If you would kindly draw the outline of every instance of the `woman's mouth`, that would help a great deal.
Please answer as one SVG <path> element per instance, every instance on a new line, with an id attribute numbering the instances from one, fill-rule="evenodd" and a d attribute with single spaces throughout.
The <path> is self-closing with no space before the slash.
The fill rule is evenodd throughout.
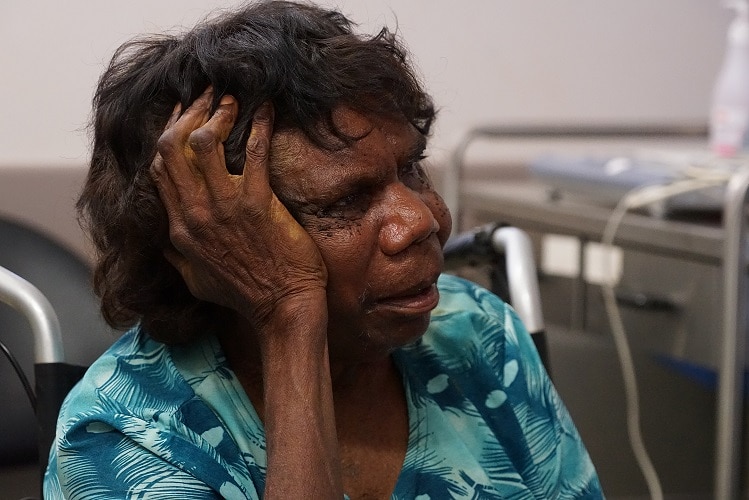
<path id="1" fill-rule="evenodd" d="M 436 307 L 439 301 L 439 292 L 435 283 L 405 291 L 396 295 L 390 296 L 376 301 L 374 309 L 390 311 L 394 313 L 409 315 L 420 315 L 428 313 Z"/>

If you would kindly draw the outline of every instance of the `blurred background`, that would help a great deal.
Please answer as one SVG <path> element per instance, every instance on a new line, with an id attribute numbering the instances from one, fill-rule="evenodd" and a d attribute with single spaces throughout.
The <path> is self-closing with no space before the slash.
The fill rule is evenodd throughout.
<path id="1" fill-rule="evenodd" d="M 705 124 L 707 119 L 711 89 L 721 62 L 730 14 L 718 1 L 692 0 L 576 0 L 568 3 L 551 0 L 474 0 L 461 5 L 445 0 L 384 1 L 380 0 L 341 0 L 320 2 L 337 6 L 370 33 L 385 25 L 398 28 L 441 111 L 430 150 L 435 163 L 441 163 L 470 128 L 486 124 L 590 123 L 595 124 Z M 85 0 L 26 2 L 10 0 L 0 4 L 0 65 L 3 69 L 0 98 L 0 168 L 80 168 L 86 164 L 88 140 L 86 128 L 92 94 L 99 76 L 116 47 L 139 33 L 156 32 L 189 26 L 213 10 L 238 4 L 213 0 L 90 2 Z"/>
<path id="2" fill-rule="evenodd" d="M 587 129 L 687 130 L 685 137 L 629 137 L 590 142 L 585 137 L 556 141 L 551 149 L 567 149 L 573 141 L 582 155 L 594 150 L 621 154 L 641 147 L 704 149 L 713 84 L 722 62 L 731 12 L 716 0 L 471 0 L 464 2 L 441 0 L 325 0 L 318 3 L 337 7 L 370 33 L 384 25 L 398 29 L 440 111 L 429 153 L 437 182 L 444 187 L 455 163 L 454 153 L 475 127 L 489 126 L 513 129 L 583 126 Z M 70 0 L 65 2 L 4 0 L 0 5 L 0 218 L 9 228 L 0 232 L 0 249 L 5 248 L 6 260 L 40 278 L 36 285 L 63 301 L 73 292 L 54 291 L 69 278 L 63 275 L 46 284 L 51 258 L 28 249 L 49 245 L 49 253 L 70 257 L 84 273 L 89 261 L 88 244 L 76 224 L 73 205 L 86 171 L 88 148 L 87 122 L 95 83 L 117 46 L 135 35 L 189 27 L 215 9 L 229 8 L 240 3 L 211 0 L 131 0 L 127 2 Z M 714 374 L 721 308 L 719 264 L 713 256 L 660 254 L 637 248 L 626 252 L 622 266 L 627 290 L 665 301 L 675 307 L 652 310 L 634 307 L 625 312 L 641 386 L 645 437 L 668 498 L 712 498 L 714 485 L 716 406 L 715 383 L 699 383 L 662 360 L 685 359 Z M 648 492 L 627 442 L 622 381 L 598 289 L 582 277 L 577 244 L 546 238 L 551 229 L 529 225 L 537 248 L 554 379 L 590 450 L 609 498 L 648 498 Z M 500 184 L 529 181 L 527 161 L 549 145 L 515 138 L 478 144 L 461 161 L 467 181 Z M 505 220 L 516 207 L 497 200 L 466 206 L 462 228 L 490 221 Z M 9 464 L 0 475 L 0 491 L 35 493 L 33 477 Z M 62 330 L 105 329 L 97 317 L 80 326 L 81 314 L 69 313 Z M 84 278 L 77 294 L 86 310 L 96 310 Z M 0 386 L 0 404 L 24 405 L 11 390 Z M 19 324 L 0 316 L 0 329 L 24 327 Z M 720 235 L 711 232 L 706 245 L 720 246 Z M 611 207 L 592 206 L 603 220 Z M 0 381 L 13 380 L 12 372 L 0 371 Z M 559 231 L 577 238 L 585 231 Z M 523 225 L 521 217 L 509 221 Z"/>
<path id="3" fill-rule="evenodd" d="M 475 0 L 459 4 L 445 0 L 339 0 L 319 2 L 337 6 L 360 24 L 363 31 L 373 32 L 383 25 L 397 28 L 413 53 L 414 59 L 442 111 L 433 143 L 434 150 L 449 150 L 469 128 L 484 123 L 538 123 L 583 121 L 593 123 L 701 123 L 706 121 L 711 87 L 721 62 L 730 13 L 716 0 L 627 0 L 577 0 L 566 2 L 547 0 Z M 101 71 L 119 44 L 137 34 L 189 26 L 215 8 L 229 7 L 238 3 L 212 0 L 93 2 L 83 0 L 27 2 L 8 0 L 0 5 L 0 64 L 3 69 L 1 104 L 4 114 L 0 127 L 0 165 L 83 164 L 86 158 L 85 127 L 93 88 Z"/>

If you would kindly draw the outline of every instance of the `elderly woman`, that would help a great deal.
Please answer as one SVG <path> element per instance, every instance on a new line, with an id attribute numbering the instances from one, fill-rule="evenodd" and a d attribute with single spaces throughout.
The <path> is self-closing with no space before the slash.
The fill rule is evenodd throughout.
<path id="1" fill-rule="evenodd" d="M 46 498 L 412 498 L 600 498 L 600 486 L 584 446 L 539 361 L 526 331 L 508 307 L 484 290 L 454 277 L 442 276 L 442 247 L 452 227 L 449 212 L 426 176 L 422 162 L 434 111 L 395 36 L 385 30 L 372 38 L 353 33 L 351 23 L 339 13 L 304 4 L 266 2 L 221 15 L 180 36 L 160 36 L 133 41 L 120 48 L 101 79 L 94 101 L 94 141 L 90 172 L 79 203 L 100 254 L 94 280 L 106 319 L 115 326 L 133 328 L 95 363 L 64 403 L 45 481 Z"/>

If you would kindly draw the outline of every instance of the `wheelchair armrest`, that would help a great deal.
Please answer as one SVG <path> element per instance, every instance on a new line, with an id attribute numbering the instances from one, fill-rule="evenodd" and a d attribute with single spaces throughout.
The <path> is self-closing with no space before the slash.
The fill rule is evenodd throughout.
<path id="1" fill-rule="evenodd" d="M 24 315 L 30 323 L 34 337 L 34 357 L 36 363 L 56 363 L 65 361 L 62 344 L 61 330 L 58 318 L 50 302 L 34 285 L 3 267 L 0 267 L 0 301 L 4 302 Z"/>

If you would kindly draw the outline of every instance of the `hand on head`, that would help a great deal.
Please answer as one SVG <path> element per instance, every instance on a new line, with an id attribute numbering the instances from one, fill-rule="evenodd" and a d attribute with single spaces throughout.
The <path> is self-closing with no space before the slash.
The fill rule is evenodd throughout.
<path id="1" fill-rule="evenodd" d="M 237 100 L 227 95 L 222 97 L 216 110 L 211 114 L 213 91 L 209 87 L 183 114 L 177 105 L 158 143 L 158 150 L 151 171 L 169 218 L 170 238 L 174 248 L 165 251 L 166 258 L 179 271 L 194 296 L 234 309 L 252 322 L 264 322 L 278 305 L 290 299 L 299 299 L 310 293 L 325 293 L 327 272 L 315 243 L 281 203 L 269 185 L 269 153 L 274 114 L 272 104 L 267 101 L 255 111 L 246 150 L 243 175 L 230 175 L 226 168 L 223 143 L 234 125 L 238 110 Z"/>

